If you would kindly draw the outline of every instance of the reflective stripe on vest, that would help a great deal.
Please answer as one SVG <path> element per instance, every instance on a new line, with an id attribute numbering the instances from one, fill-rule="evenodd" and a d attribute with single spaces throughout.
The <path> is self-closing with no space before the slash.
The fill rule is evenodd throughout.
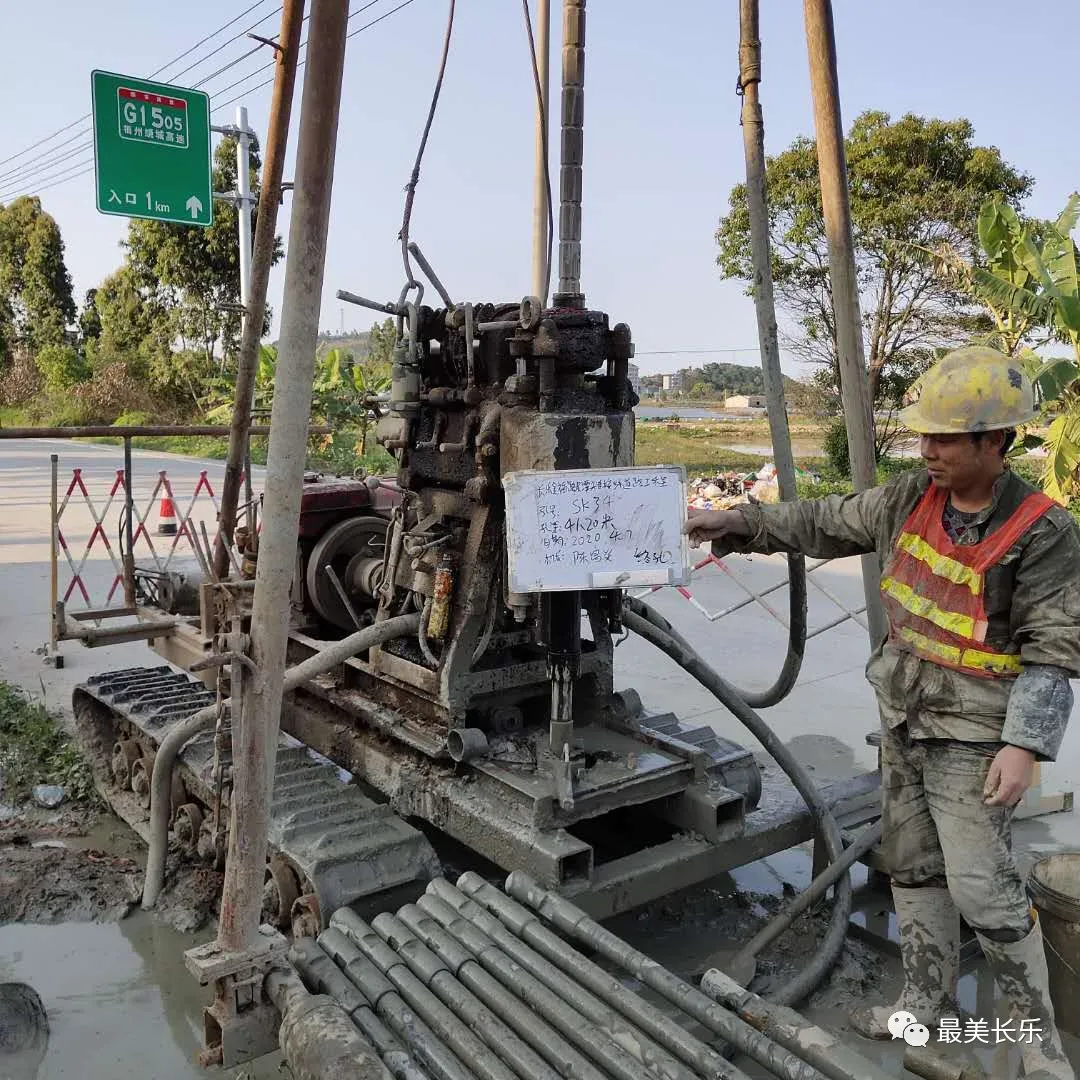
<path id="1" fill-rule="evenodd" d="M 965 564 L 938 552 L 920 536 L 905 532 L 899 537 L 896 545 L 920 561 L 926 563 L 933 573 L 957 584 L 967 586 L 973 595 L 978 595 L 982 586 L 982 576 Z"/>
<path id="2" fill-rule="evenodd" d="M 973 669 L 981 674 L 1018 675 L 1022 669 L 1019 654 L 988 652 L 971 648 L 964 649 L 932 640 L 909 627 L 901 627 L 900 637 L 922 655 L 927 659 L 934 659 L 948 666 L 959 669 Z"/>
<path id="3" fill-rule="evenodd" d="M 956 545 L 946 534 L 941 521 L 948 496 L 945 490 L 931 486 L 919 500 L 903 527 L 882 578 L 881 589 L 889 619 L 891 640 L 926 660 L 980 677 L 1013 677 L 1022 670 L 1018 651 L 997 649 L 985 643 L 988 626 L 984 592 L 985 575 L 1055 503 L 1042 493 L 1030 493 L 1000 527 L 978 544 Z"/>

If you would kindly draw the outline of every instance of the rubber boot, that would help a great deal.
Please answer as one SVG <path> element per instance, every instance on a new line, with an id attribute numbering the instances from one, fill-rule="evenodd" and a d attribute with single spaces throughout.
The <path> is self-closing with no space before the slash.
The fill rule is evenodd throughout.
<path id="1" fill-rule="evenodd" d="M 1020 1050 L 1025 1076 L 1059 1080 L 1076 1080 L 1076 1075 L 1068 1060 L 1056 1027 L 1053 1005 L 1050 997 L 1048 975 L 1041 925 L 1033 910 L 1034 926 L 1025 938 L 1016 942 L 995 942 L 976 932 L 984 954 L 992 970 L 998 987 L 1010 1007 L 1010 1016 L 1016 1023 L 1013 1032 Z M 1029 1033 L 1025 1035 L 1021 1026 L 1026 1020 Z"/>
<path id="2" fill-rule="evenodd" d="M 904 888 L 893 884 L 892 892 L 898 925 L 900 949 L 904 972 L 904 987 L 897 1001 L 891 1004 L 857 1007 L 849 1016 L 851 1026 L 858 1034 L 871 1039 L 893 1039 L 888 1024 L 890 1017 L 897 1012 L 913 1013 L 917 1023 L 936 1029 L 942 1016 L 959 1016 L 955 1002 L 959 968 L 960 925 L 958 912 L 947 889 L 939 887 Z"/>

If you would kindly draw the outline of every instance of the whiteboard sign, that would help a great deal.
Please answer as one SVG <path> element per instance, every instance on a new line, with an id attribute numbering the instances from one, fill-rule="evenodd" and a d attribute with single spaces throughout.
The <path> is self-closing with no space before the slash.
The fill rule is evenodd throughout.
<path id="1" fill-rule="evenodd" d="M 677 466 L 661 466 L 549 471 L 527 470 L 508 473 L 502 478 L 506 497 L 507 544 L 510 590 L 519 594 L 680 584 L 686 580 L 689 549 L 683 529 L 687 509 L 685 469 Z"/>

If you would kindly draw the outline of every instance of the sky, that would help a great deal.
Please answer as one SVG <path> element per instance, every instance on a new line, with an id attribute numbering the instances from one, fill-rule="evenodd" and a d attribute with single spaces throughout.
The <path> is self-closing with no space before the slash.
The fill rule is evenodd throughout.
<path id="1" fill-rule="evenodd" d="M 737 96 L 738 12 L 737 0 L 590 0 L 587 9 L 582 281 L 588 304 L 631 326 L 643 374 L 716 361 L 757 363 L 755 315 L 742 283 L 721 280 L 715 265 L 715 227 L 744 168 Z M 1028 211 L 1050 217 L 1080 185 L 1080 141 L 1071 136 L 1075 107 L 1075 43 L 1080 37 L 1080 5 L 1044 0 L 906 0 L 901 4 L 833 0 L 844 128 L 864 109 L 972 120 L 979 143 L 997 146 L 1009 162 L 1037 178 Z M 518 0 L 459 0 L 448 68 L 421 175 L 410 232 L 456 300 L 514 301 L 530 292 L 534 92 L 522 7 Z M 88 113 L 93 68 L 142 77 L 166 65 L 160 78 L 188 86 L 205 79 L 217 125 L 234 121 L 235 104 L 245 104 L 254 130 L 265 132 L 271 88 L 255 89 L 269 70 L 226 90 L 271 59 L 237 34 L 263 19 L 255 31 L 270 37 L 278 31 L 277 0 L 95 0 L 13 0 L 5 5 L 5 60 L 0 73 L 0 158 L 8 158 Z M 401 0 L 352 0 L 350 30 L 387 15 L 348 42 L 321 320 L 323 330 L 368 328 L 377 316 L 334 299 L 338 288 L 389 301 L 405 281 L 398 237 L 404 194 L 432 92 L 446 22 L 447 0 L 414 0 L 390 15 Z M 766 148 L 773 153 L 814 130 L 801 6 L 796 0 L 762 2 L 763 84 Z M 77 299 L 121 264 L 126 221 L 96 211 L 92 171 L 40 191 L 44 207 L 60 223 Z M 87 121 L 0 166 L 0 202 L 52 181 L 90 157 L 89 149 L 48 164 L 87 140 Z M 167 63 L 249 7 L 250 12 L 176 63 Z M 271 279 L 269 303 L 279 314 L 284 273 L 280 263 Z M 553 24 L 552 81 L 558 87 L 560 24 Z M 286 178 L 290 179 L 300 96 L 298 84 Z M 558 192 L 557 136 L 552 139 L 552 182 Z M 290 199 L 287 195 L 278 229 L 287 239 Z"/>

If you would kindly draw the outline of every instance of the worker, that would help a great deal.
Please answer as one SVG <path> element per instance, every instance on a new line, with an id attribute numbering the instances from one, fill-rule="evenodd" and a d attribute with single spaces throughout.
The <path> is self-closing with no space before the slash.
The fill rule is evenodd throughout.
<path id="1" fill-rule="evenodd" d="M 928 1027 L 959 1024 L 956 996 L 961 915 L 975 932 L 1012 1015 L 1006 1034 L 1020 1045 L 1026 1073 L 1075 1080 L 1055 1025 L 1041 929 L 1012 855 L 1010 825 L 1014 809 L 1032 782 L 1035 763 L 1056 759 L 1074 701 L 1069 679 L 1080 676 L 1080 533 L 1068 512 L 1012 472 L 1005 458 L 1019 427 L 1036 417 L 1032 385 L 1015 361 L 990 348 L 969 346 L 948 354 L 925 374 L 918 402 L 902 411 L 904 425 L 920 435 L 924 469 L 912 469 L 877 487 L 847 496 L 693 513 L 685 527 L 695 545 L 711 541 L 713 552 L 801 553 L 819 559 L 878 553 L 882 568 L 881 592 L 888 619 L 888 639 L 876 644 L 865 671 L 878 699 L 881 718 L 882 847 L 898 923 L 905 984 L 897 1002 L 859 1008 L 851 1015 L 852 1028 L 867 1038 L 889 1038 L 888 1017 L 903 1010 Z"/>

